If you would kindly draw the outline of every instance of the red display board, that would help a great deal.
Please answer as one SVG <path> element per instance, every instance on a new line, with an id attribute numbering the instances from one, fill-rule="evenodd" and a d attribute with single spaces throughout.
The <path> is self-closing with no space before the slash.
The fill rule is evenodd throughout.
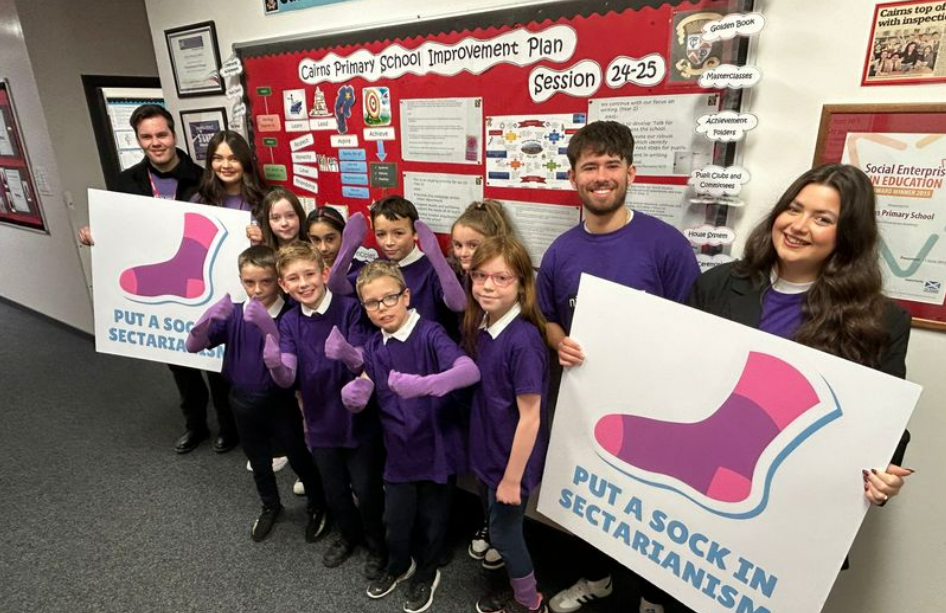
<path id="1" fill-rule="evenodd" d="M 46 231 L 40 204 L 20 131 L 8 83 L 0 80 L 0 223 L 2 223 Z"/>
<path id="2" fill-rule="evenodd" d="M 739 110 L 740 91 L 702 89 L 697 82 L 701 72 L 724 63 L 745 63 L 744 38 L 708 43 L 700 40 L 701 25 L 731 12 L 742 11 L 752 2 L 715 1 L 671 3 L 639 1 L 616 2 L 568 2 L 291 41 L 236 45 L 242 64 L 248 128 L 263 178 L 325 205 L 345 205 L 351 213 L 365 211 L 372 202 L 390 193 L 405 193 L 405 181 L 420 175 L 427 186 L 431 177 L 452 177 L 484 198 L 575 206 L 579 203 L 568 182 L 564 146 L 573 132 L 595 117 L 597 103 L 623 99 L 651 99 L 651 108 L 680 101 L 714 110 Z M 689 171 L 686 146 L 649 169 L 638 162 L 639 184 L 686 186 Z M 732 156 L 732 145 L 710 143 L 699 163 L 728 164 Z M 647 155 L 648 138 L 659 150 L 661 125 L 637 124 L 638 150 Z"/>

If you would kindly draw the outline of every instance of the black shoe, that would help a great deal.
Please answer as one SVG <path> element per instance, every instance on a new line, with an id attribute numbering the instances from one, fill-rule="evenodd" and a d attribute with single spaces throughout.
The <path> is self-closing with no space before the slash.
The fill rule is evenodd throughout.
<path id="1" fill-rule="evenodd" d="M 305 541 L 311 543 L 319 540 L 328 534 L 328 525 L 329 525 L 327 512 L 321 509 L 309 510 L 307 514 L 309 518 L 305 530 Z"/>
<path id="2" fill-rule="evenodd" d="M 384 573 L 386 565 L 386 557 L 379 553 L 372 551 L 368 551 L 364 566 L 364 578 L 370 582 L 377 581 Z"/>
<path id="3" fill-rule="evenodd" d="M 399 576 L 396 576 L 386 571 L 376 580 L 371 582 L 367 590 L 367 594 L 370 598 L 375 599 L 381 598 L 389 594 L 396 588 L 398 584 L 412 577 L 416 569 L 416 565 L 412 559 L 409 569 Z"/>
<path id="4" fill-rule="evenodd" d="M 479 613 L 499 613 L 505 610 L 507 603 L 514 598 L 512 591 L 508 584 L 505 587 L 477 600 L 476 609 Z"/>
<path id="5" fill-rule="evenodd" d="M 226 435 L 220 434 L 215 440 L 213 446 L 214 452 L 221 454 L 229 451 L 236 447 L 239 443 L 239 438 L 235 435 Z"/>
<path id="6" fill-rule="evenodd" d="M 339 537 L 333 542 L 323 556 L 323 566 L 330 568 L 334 568 L 339 566 L 345 562 L 352 554 L 355 550 L 355 546 L 347 541 L 343 538 Z"/>
<path id="7" fill-rule="evenodd" d="M 191 452 L 203 441 L 209 438 L 209 431 L 203 430 L 188 430 L 176 441 L 175 450 L 177 454 L 185 454 Z"/>
<path id="8" fill-rule="evenodd" d="M 267 537 L 274 525 L 283 508 L 281 504 L 273 506 L 264 506 L 260 515 L 253 525 L 251 531 L 251 538 L 257 542 L 261 541 Z"/>
<path id="9" fill-rule="evenodd" d="M 420 613 L 427 610 L 432 604 L 435 593 L 440 581 L 440 572 L 437 570 L 432 581 L 428 582 L 414 581 L 410 584 L 407 595 L 407 600 L 403 606 L 404 613 Z"/>
<path id="10" fill-rule="evenodd" d="M 533 609 L 527 607 L 518 602 L 515 598 L 511 598 L 505 605 L 504 610 L 507 613 L 549 613 L 549 610 L 545 601 L 541 594 L 538 594 L 540 601 L 537 607 Z"/>

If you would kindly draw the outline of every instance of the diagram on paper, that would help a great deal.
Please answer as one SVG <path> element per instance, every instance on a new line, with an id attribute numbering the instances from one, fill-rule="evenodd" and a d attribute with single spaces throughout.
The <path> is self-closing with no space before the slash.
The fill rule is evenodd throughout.
<path id="1" fill-rule="evenodd" d="M 569 140 L 572 134 L 585 125 L 587 117 L 585 113 L 518 116 L 497 116 L 487 117 L 486 168 L 488 187 L 534 188 L 564 190 L 572 189 L 568 177 L 569 164 L 566 153 Z"/>

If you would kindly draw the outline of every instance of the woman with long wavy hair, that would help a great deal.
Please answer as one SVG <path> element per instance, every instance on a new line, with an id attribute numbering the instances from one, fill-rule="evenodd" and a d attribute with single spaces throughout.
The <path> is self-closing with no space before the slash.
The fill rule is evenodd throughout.
<path id="1" fill-rule="evenodd" d="M 784 193 L 772 210 L 749 235 L 742 260 L 717 267 L 700 276 L 688 301 L 698 309 L 777 335 L 904 379 L 906 373 L 905 361 L 910 331 L 910 315 L 882 294 L 882 280 L 878 257 L 879 234 L 875 216 L 875 194 L 869 177 L 856 167 L 842 164 L 826 164 L 802 174 Z M 900 492 L 905 478 L 914 472 L 900 466 L 910 435 L 906 431 L 886 471 L 864 471 L 864 494 L 872 504 L 881 505 Z"/>

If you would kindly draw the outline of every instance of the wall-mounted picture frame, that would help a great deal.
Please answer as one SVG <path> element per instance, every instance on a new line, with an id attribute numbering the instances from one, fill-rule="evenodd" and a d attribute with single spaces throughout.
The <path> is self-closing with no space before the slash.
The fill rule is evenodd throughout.
<path id="1" fill-rule="evenodd" d="M 221 62 L 214 21 L 208 21 L 166 30 L 165 35 L 173 74 L 178 97 L 182 98 L 224 94 L 224 82 L 219 73 Z"/>
<path id="2" fill-rule="evenodd" d="M 213 108 L 186 110 L 180 111 L 182 128 L 184 132 L 189 155 L 197 162 L 202 164 L 206 162 L 207 145 L 215 133 L 228 128 L 226 110 L 222 107 Z"/>
<path id="3" fill-rule="evenodd" d="M 946 59 L 940 51 L 941 40 L 946 32 L 946 25 L 942 20 L 943 1 L 939 0 L 908 0 L 896 2 L 878 4 L 875 9 L 861 84 L 862 86 L 895 85 L 908 85 L 946 82 Z"/>
<path id="4" fill-rule="evenodd" d="M 47 227 L 31 165 L 26 150 L 9 83 L 6 79 L 0 79 L 0 223 L 45 233 L 49 233 Z"/>
<path id="5" fill-rule="evenodd" d="M 884 279 L 884 292 L 910 312 L 916 327 L 946 331 L 946 172 L 946 104 L 862 104 L 858 105 L 824 105 L 814 159 L 815 165 L 831 162 L 841 162 L 855 165 L 865 172 L 873 183 L 877 201 L 876 216 L 881 232 L 880 261 Z"/>

